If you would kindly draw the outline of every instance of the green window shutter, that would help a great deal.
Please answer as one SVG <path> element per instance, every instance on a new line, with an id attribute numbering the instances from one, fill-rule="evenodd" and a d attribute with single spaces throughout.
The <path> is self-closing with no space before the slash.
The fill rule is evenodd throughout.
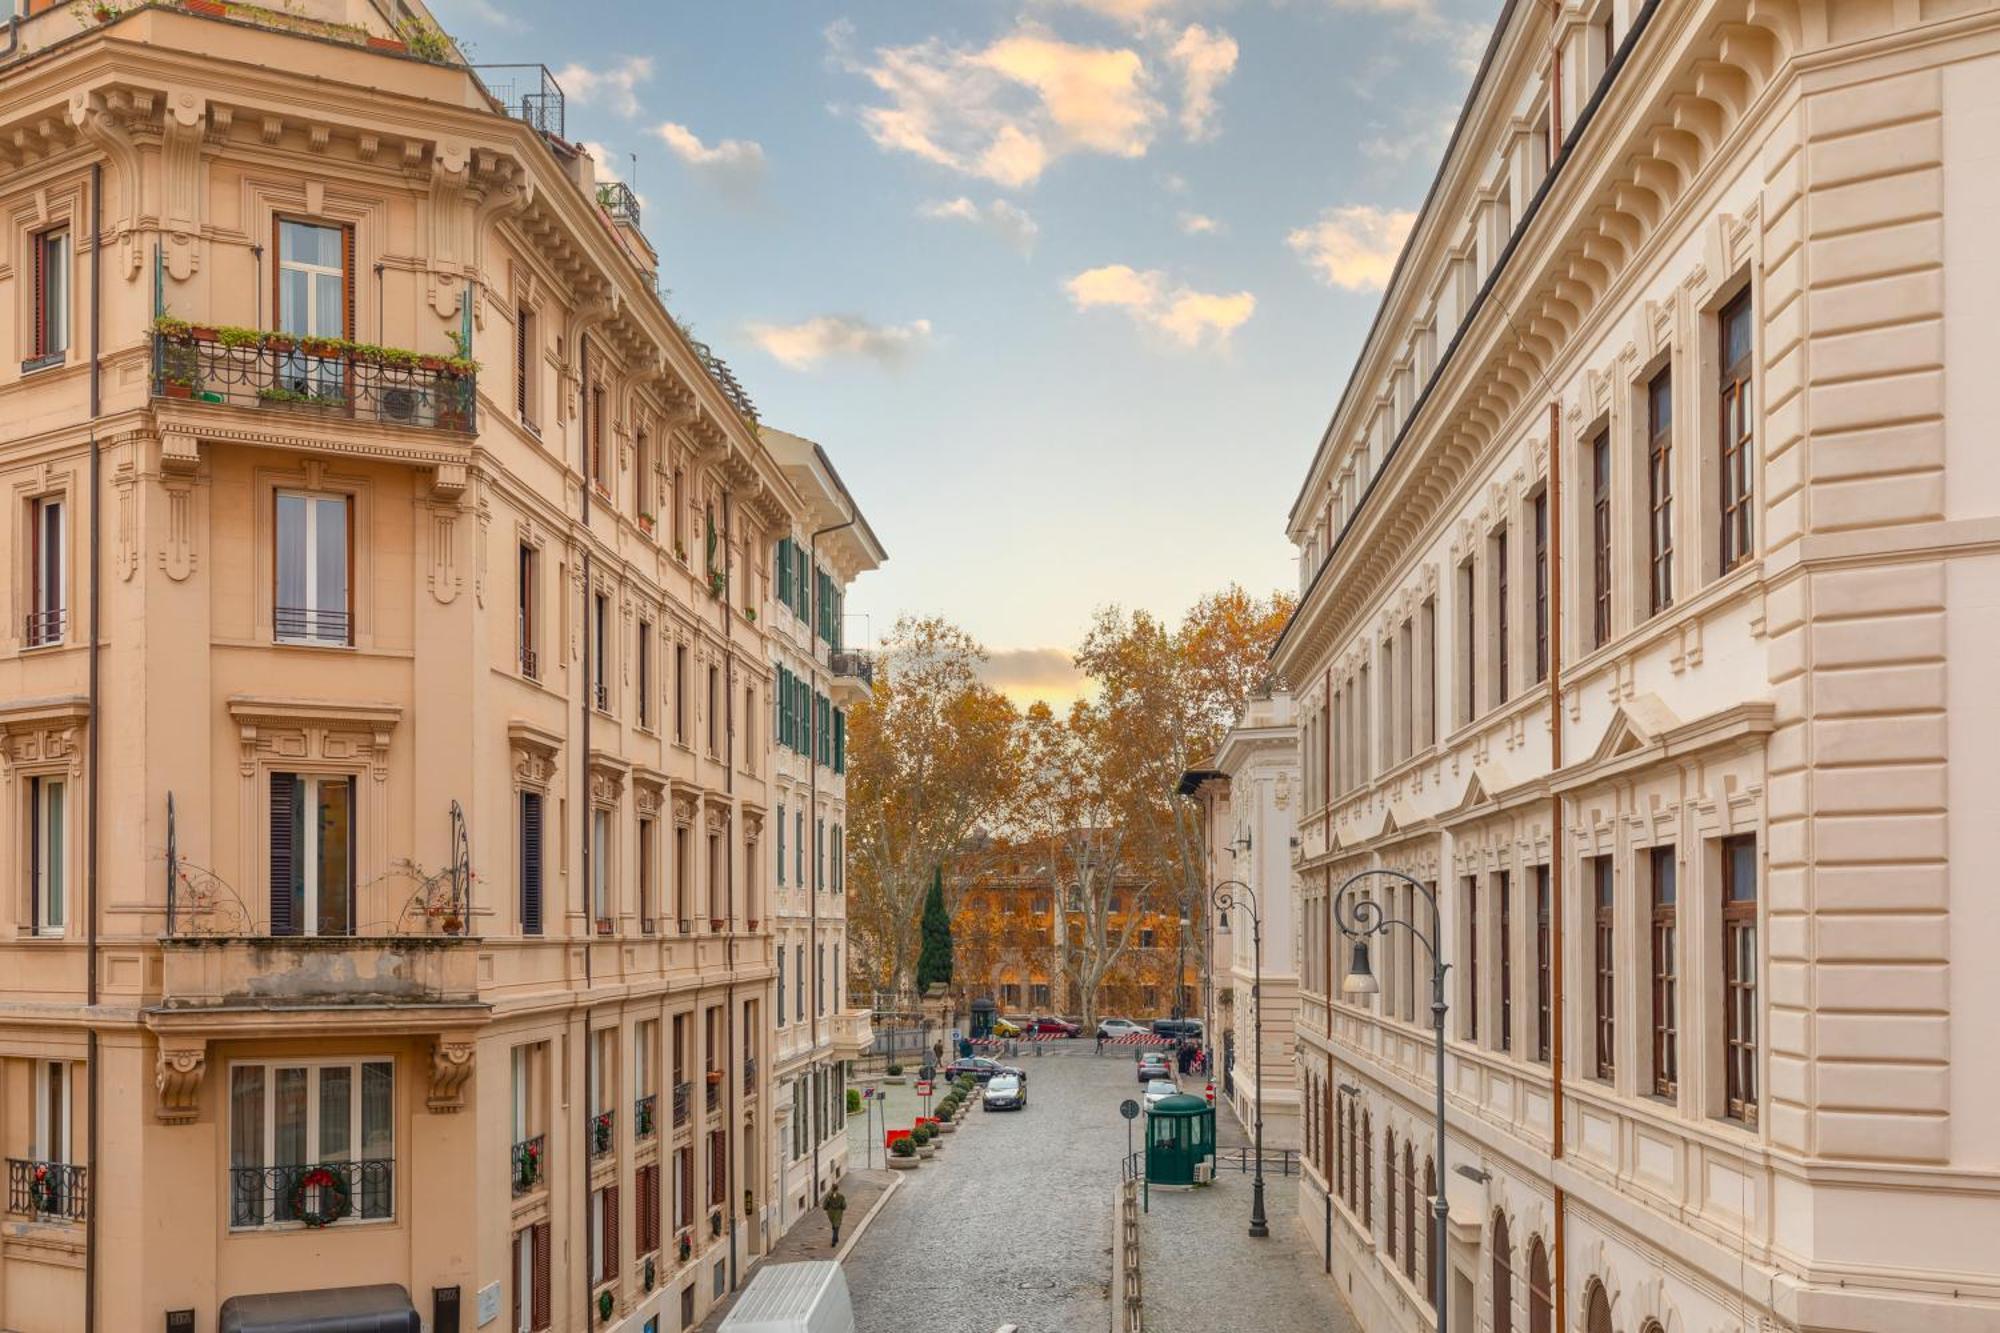
<path id="1" fill-rule="evenodd" d="M 778 581 L 778 596 L 780 601 L 788 601 L 791 579 L 791 568 L 790 557 L 791 539 L 787 537 L 779 540 L 774 561 L 777 567 Z"/>
<path id="2" fill-rule="evenodd" d="M 845 773 L 845 711 L 836 709 L 833 715 L 833 743 L 834 749 L 833 768 L 836 773 Z"/>

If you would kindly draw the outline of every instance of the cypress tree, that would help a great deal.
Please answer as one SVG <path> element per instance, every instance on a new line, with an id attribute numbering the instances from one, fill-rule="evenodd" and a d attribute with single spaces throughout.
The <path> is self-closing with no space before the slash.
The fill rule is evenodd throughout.
<path id="1" fill-rule="evenodd" d="M 937 867 L 924 904 L 921 921 L 921 945 L 916 977 L 919 993 L 927 991 L 933 982 L 949 983 L 952 978 L 952 944 L 950 927 L 943 896 L 941 867 Z"/>

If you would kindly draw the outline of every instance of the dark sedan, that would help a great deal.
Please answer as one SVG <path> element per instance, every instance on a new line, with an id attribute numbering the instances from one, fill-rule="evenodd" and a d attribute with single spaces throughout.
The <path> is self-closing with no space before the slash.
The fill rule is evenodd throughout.
<path id="1" fill-rule="evenodd" d="M 986 1057 L 973 1056 L 954 1061 L 944 1071 L 947 1079 L 955 1079 L 963 1075 L 970 1075 L 982 1084 L 999 1074 L 1008 1074 L 1017 1077 L 1025 1077 L 1024 1070 L 1005 1065 Z"/>

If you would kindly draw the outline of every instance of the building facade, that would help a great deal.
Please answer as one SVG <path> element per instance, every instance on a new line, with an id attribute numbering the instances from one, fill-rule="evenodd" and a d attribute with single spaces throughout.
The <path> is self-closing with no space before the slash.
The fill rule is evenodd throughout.
<path id="1" fill-rule="evenodd" d="M 1250 700 L 1220 746 L 1211 767 L 1185 773 L 1180 789 L 1203 802 L 1209 884 L 1252 906 L 1261 923 L 1261 951 L 1245 910 L 1224 912 L 1204 903 L 1204 928 L 1208 931 L 1207 1043 L 1214 1056 L 1216 1092 L 1247 1132 L 1255 1127 L 1261 1105 L 1266 1148 L 1300 1147 L 1300 1088 L 1296 1047 L 1301 909 L 1293 863 L 1298 806 L 1302 797 L 1292 700 L 1278 691 Z M 1263 1059 L 1260 1104 L 1257 1054 Z"/>
<path id="2" fill-rule="evenodd" d="M 664 310 L 636 202 L 563 137 L 561 91 L 539 66 L 471 72 L 417 4 L 338 0 L 220 6 L 191 2 L 95 17 L 34 5 L 0 58 L 0 468 L 7 480 L 8 608 L 0 636 L 0 865 L 0 1134 L 10 1183 L 0 1230 L 0 1327 L 21 1332 L 216 1327 L 224 1303 L 266 1328 L 304 1286 L 351 1314 L 374 1283 L 401 1287 L 432 1328 L 456 1306 L 460 1328 L 653 1330 L 691 1327 L 784 1226 L 774 1134 L 773 739 L 779 612 L 772 554 L 825 505 L 765 444 L 741 388 Z"/>
<path id="3" fill-rule="evenodd" d="M 847 820 L 848 710 L 872 688 L 872 664 L 866 652 L 845 646 L 842 609 L 846 590 L 860 573 L 879 567 L 886 555 L 824 451 L 810 440 L 765 427 L 764 442 L 805 504 L 797 519 L 775 540 L 769 627 L 772 649 L 773 834 L 772 927 L 775 972 L 773 1104 L 775 1109 L 774 1187 L 781 1231 L 814 1205 L 846 1168 L 845 1067 L 869 1047 L 870 1014 L 851 1005 L 843 972 L 847 964 L 845 853 Z"/>
<path id="4" fill-rule="evenodd" d="M 1994 852 L 1995 763 L 1977 744 L 2000 720 L 1978 669 L 1994 648 L 2000 473 L 1984 441 L 2000 400 L 1981 371 L 1996 265 L 1981 226 L 1992 190 L 1984 145 L 2000 111 L 2000 10 L 1990 5 L 1797 0 L 1637 5 L 1507 6 L 1358 364 L 1307 473 L 1289 524 L 1301 558 L 1302 602 L 1275 655 L 1297 698 L 1305 794 L 1298 864 L 1307 932 L 1299 1034 L 1308 1156 L 1302 1208 L 1366 1328 L 1424 1328 L 1442 1275 L 1454 1330 L 1861 1330 L 2000 1328 L 2000 1136 L 1981 1039 L 2000 924 L 1979 874 Z M 1346 993 L 1352 894 L 1433 935 L 1447 964 L 1447 1161 L 1433 1159 L 1431 957 L 1407 930 L 1370 940 L 1375 993 Z M 1426 1210 L 1441 1187 L 1450 1206 L 1449 1240 L 1433 1244 Z"/>

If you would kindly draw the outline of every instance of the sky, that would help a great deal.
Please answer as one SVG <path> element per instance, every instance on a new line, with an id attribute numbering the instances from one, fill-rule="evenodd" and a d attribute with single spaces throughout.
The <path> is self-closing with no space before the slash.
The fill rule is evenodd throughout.
<path id="1" fill-rule="evenodd" d="M 849 642 L 878 640 L 901 614 L 944 614 L 989 646 L 991 680 L 1022 701 L 1074 692 L 1069 657 L 1099 606 L 1118 605 L 1176 618 L 1201 595 L 1235 581 L 1258 593 L 1297 586 L 1285 519 L 1442 151 L 1499 4 L 1492 0 L 677 0 L 432 0 L 432 9 L 477 63 L 543 62 L 566 92 L 567 134 L 637 192 L 669 307 L 732 365 L 766 422 L 822 443 L 890 555 L 849 590 Z"/>

